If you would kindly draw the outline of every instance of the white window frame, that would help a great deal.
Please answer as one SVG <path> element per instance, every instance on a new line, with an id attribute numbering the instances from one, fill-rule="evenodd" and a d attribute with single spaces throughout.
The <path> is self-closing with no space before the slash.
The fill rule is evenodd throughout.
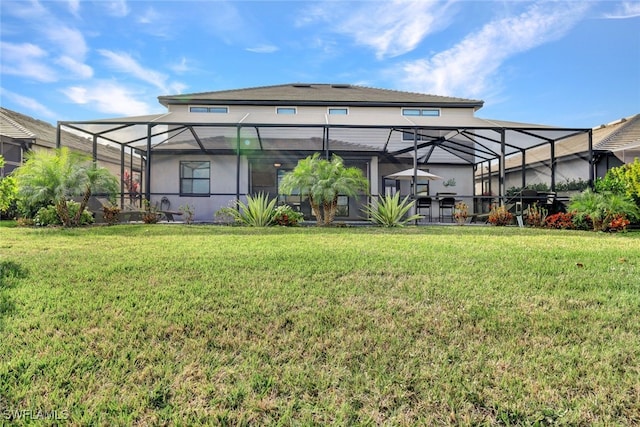
<path id="1" fill-rule="evenodd" d="M 328 107 L 327 110 L 327 114 L 329 115 L 349 115 L 349 111 L 348 107 Z M 337 110 L 344 111 L 344 114 L 342 113 L 332 113 L 332 110 Z"/>
<path id="2" fill-rule="evenodd" d="M 219 106 L 192 105 L 191 105 L 189 107 L 189 112 L 192 113 L 201 113 L 224 114 L 228 114 L 229 112 L 229 108 L 230 107 L 221 105 Z M 192 109 L 204 109 L 207 111 L 192 111 Z M 220 110 L 221 111 L 216 111 L 216 110 Z"/>
<path id="3" fill-rule="evenodd" d="M 297 107 L 289 106 L 280 106 L 276 107 L 276 114 L 289 115 L 296 115 L 297 113 Z M 286 109 L 287 111 L 291 110 L 291 112 L 285 112 Z"/>
<path id="4" fill-rule="evenodd" d="M 401 110 L 401 115 L 409 117 L 441 117 L 441 109 L 437 108 L 417 108 L 403 107 Z M 419 114 L 406 114 L 407 111 L 417 111 Z"/>

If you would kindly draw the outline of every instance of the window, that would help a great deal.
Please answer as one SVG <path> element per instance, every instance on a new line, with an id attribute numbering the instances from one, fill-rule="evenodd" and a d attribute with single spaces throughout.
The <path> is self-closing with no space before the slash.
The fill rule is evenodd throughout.
<path id="1" fill-rule="evenodd" d="M 193 106 L 195 107 L 190 107 L 189 111 L 193 113 L 221 113 L 223 114 L 228 113 L 228 107 L 220 106 L 209 107 L 199 106 Z"/>
<path id="2" fill-rule="evenodd" d="M 210 162 L 206 161 L 180 161 L 180 195 L 209 195 L 210 189 Z"/>
<path id="3" fill-rule="evenodd" d="M 276 111 L 278 115 L 279 114 L 296 114 L 296 108 L 294 107 L 277 107 Z"/>
<path id="4" fill-rule="evenodd" d="M 349 215 L 349 197 L 347 196 L 338 196 L 337 201 L 337 206 L 335 216 L 338 217 L 348 217 Z"/>
<path id="5" fill-rule="evenodd" d="M 405 141 L 413 141 L 414 139 L 414 133 L 412 132 L 402 132 L 402 140 Z M 425 135 L 421 135 L 419 130 L 418 129 L 417 140 L 418 141 L 429 141 L 432 139 Z"/>
<path id="6" fill-rule="evenodd" d="M 329 108 L 328 110 L 328 114 L 333 115 L 347 115 L 348 113 L 348 109 L 346 108 Z"/>
<path id="7" fill-rule="evenodd" d="M 439 117 L 440 115 L 440 110 L 438 109 L 419 109 L 407 108 L 403 108 L 402 111 L 402 115 L 407 116 L 416 116 L 435 117 Z"/>

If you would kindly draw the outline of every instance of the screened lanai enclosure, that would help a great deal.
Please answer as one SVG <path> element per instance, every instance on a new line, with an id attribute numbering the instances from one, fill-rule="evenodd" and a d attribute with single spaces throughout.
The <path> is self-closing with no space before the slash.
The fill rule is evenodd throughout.
<path id="1" fill-rule="evenodd" d="M 357 197 L 340 197 L 337 220 L 363 220 L 362 207 L 374 197 L 398 192 L 416 199 L 427 198 L 433 200 L 431 218 L 435 221 L 445 220 L 438 211 L 438 200 L 448 195 L 466 203 L 473 214 L 487 212 L 490 203 L 510 203 L 515 196 L 507 194 L 508 189 L 543 184 L 554 194 L 559 183 L 580 178 L 592 183 L 594 177 L 591 129 L 563 128 L 483 119 L 464 114 L 439 117 L 436 127 L 432 118 L 423 116 L 360 114 L 307 114 L 229 113 L 220 115 L 190 111 L 145 116 L 58 123 L 58 128 L 85 134 L 95 154 L 103 144 L 119 147 L 121 154 L 121 206 L 139 207 L 143 198 L 162 209 L 176 209 L 187 204 L 195 208 L 196 221 L 212 221 L 217 210 L 249 195 L 264 192 L 302 210 L 306 219 L 312 219 L 306 201 L 295 195 L 279 195 L 278 181 L 303 158 L 318 152 L 329 158 L 335 153 L 343 158 L 346 165 L 360 168 L 369 180 L 369 191 Z M 132 158 L 139 159 L 142 167 L 139 189 L 132 193 L 125 177 Z M 389 175 L 407 168 L 417 170 L 413 180 L 388 179 Z M 438 180 L 422 180 L 417 173 L 418 168 L 443 178 Z"/>

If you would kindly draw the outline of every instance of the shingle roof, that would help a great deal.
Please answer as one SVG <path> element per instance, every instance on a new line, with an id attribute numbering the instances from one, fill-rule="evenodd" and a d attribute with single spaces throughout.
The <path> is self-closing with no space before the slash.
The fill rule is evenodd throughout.
<path id="1" fill-rule="evenodd" d="M 346 84 L 323 84 L 293 83 L 278 85 L 209 92 L 164 96 L 158 98 L 162 105 L 191 103 L 195 102 L 204 103 L 214 103 L 276 105 L 280 105 L 288 103 L 300 105 L 399 105 L 443 106 L 481 108 L 484 101 L 392 90 L 375 88 Z"/>

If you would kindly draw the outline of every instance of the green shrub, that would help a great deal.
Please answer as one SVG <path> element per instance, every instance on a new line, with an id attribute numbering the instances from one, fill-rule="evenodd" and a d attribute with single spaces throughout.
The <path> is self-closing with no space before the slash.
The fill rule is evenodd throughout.
<path id="1" fill-rule="evenodd" d="M 406 217 L 407 212 L 414 206 L 415 201 L 408 202 L 408 196 L 401 200 L 399 198 L 399 192 L 394 195 L 392 196 L 387 195 L 382 196 L 377 200 L 372 201 L 369 205 L 364 208 L 364 212 L 371 220 L 375 224 L 385 227 L 400 227 L 412 221 L 418 220 L 424 217 L 416 214 Z"/>
<path id="2" fill-rule="evenodd" d="M 232 207 L 226 207 L 222 208 L 215 213 L 215 218 L 221 218 L 225 217 L 232 218 L 236 224 L 257 227 L 265 227 L 274 224 L 274 219 L 276 211 L 277 198 L 269 200 L 268 195 L 261 192 L 253 196 L 247 195 L 247 202 L 246 204 L 241 201 L 234 202 Z"/>
<path id="3" fill-rule="evenodd" d="M 46 207 L 40 208 L 33 219 L 36 226 L 40 226 L 63 225 L 55 206 L 50 205 Z M 79 225 L 85 225 L 92 224 L 94 221 L 93 215 L 89 212 L 85 210 L 82 213 L 80 217 Z M 73 201 L 68 201 L 67 203 L 68 211 L 70 216 L 75 216 L 80 208 L 80 203 Z"/>
<path id="4" fill-rule="evenodd" d="M 304 215 L 289 205 L 281 205 L 276 208 L 273 221 L 276 224 L 284 226 L 296 226 L 304 220 Z"/>
<path id="5" fill-rule="evenodd" d="M 17 186 L 15 178 L 8 176 L 0 179 L 0 216 L 5 215 L 11 217 L 15 215 L 17 196 Z"/>
<path id="6" fill-rule="evenodd" d="M 36 226 L 41 226 L 60 225 L 62 224 L 60 220 L 56 211 L 55 206 L 51 205 L 39 209 L 33 219 Z"/>
<path id="7" fill-rule="evenodd" d="M 592 222 L 594 231 L 598 231 L 608 229 L 612 220 L 620 215 L 633 220 L 640 218 L 640 210 L 633 200 L 626 195 L 610 192 L 597 193 L 588 189 L 572 197 L 568 208 L 576 212 L 576 220 L 581 221 L 587 221 L 587 218 Z"/>

